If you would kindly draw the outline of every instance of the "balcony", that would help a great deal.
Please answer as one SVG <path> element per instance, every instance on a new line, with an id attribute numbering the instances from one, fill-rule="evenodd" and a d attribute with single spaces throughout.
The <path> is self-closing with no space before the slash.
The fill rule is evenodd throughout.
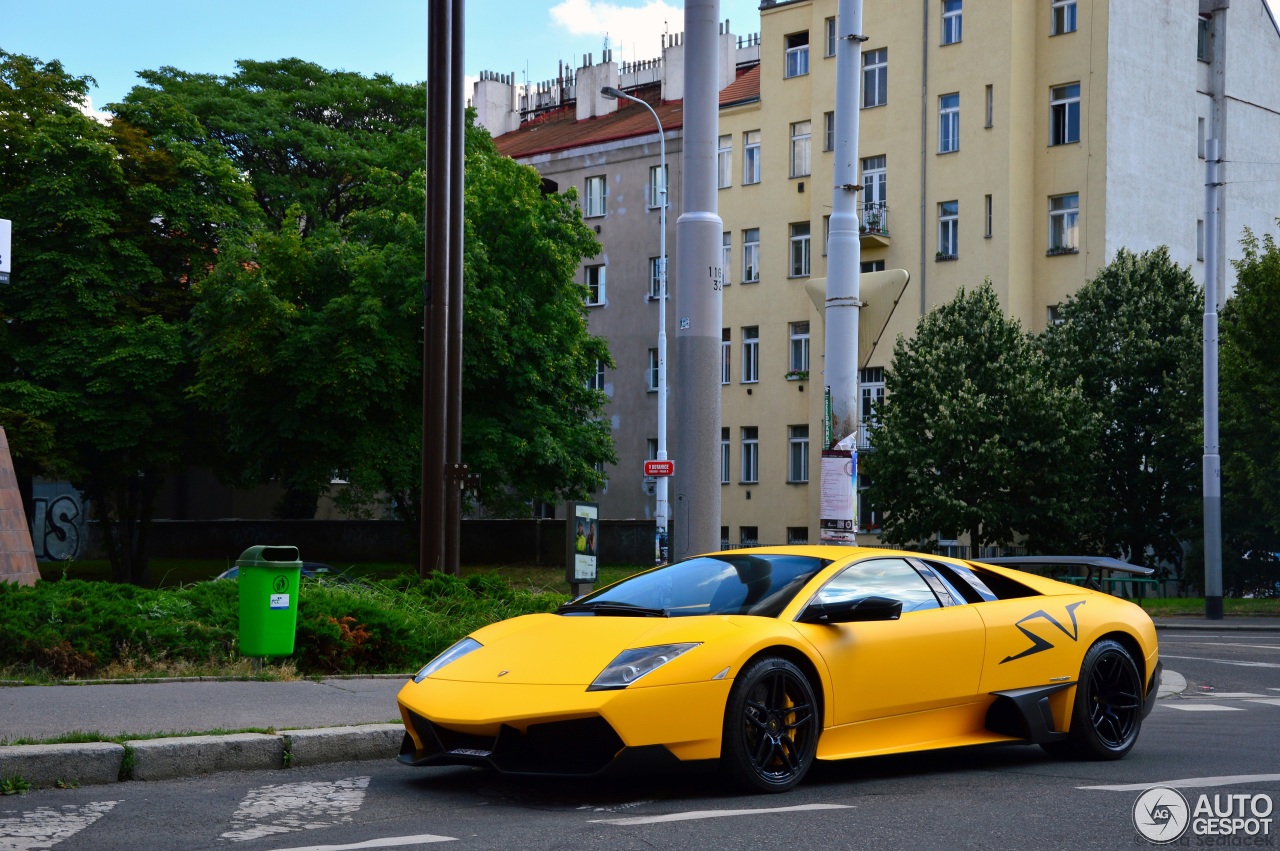
<path id="1" fill-rule="evenodd" d="M 872 247 L 886 247 L 890 244 L 889 221 L 889 213 L 886 201 L 865 203 L 862 208 L 859 227 L 860 245 L 865 248 Z"/>

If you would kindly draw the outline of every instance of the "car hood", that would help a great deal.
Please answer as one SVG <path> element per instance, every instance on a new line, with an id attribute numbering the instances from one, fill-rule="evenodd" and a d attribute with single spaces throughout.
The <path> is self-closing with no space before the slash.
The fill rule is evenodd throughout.
<path id="1" fill-rule="evenodd" d="M 728 618 L 715 616 L 663 618 L 592 616 L 568 616 L 541 614 L 521 617 L 482 628 L 472 635 L 482 646 L 432 675 L 429 679 L 508 684 L 563 685 L 589 685 L 623 650 L 674 643 L 705 643 L 727 634 L 741 634 L 740 628 Z"/>

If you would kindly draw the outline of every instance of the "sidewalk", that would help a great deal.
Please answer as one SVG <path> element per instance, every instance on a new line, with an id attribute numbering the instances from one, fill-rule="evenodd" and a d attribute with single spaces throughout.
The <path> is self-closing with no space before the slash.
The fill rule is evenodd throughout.
<path id="1" fill-rule="evenodd" d="M 76 732 L 115 737 L 163 734 L 167 737 L 130 740 L 124 744 L 106 743 L 0 746 L 0 779 L 19 777 L 34 786 L 109 783 L 124 779 L 144 780 L 196 775 L 213 771 L 266 769 L 358 759 L 395 758 L 403 735 L 395 697 L 408 677 L 392 676 L 277 682 L 243 681 L 191 681 L 0 687 L 0 735 L 7 739 L 52 739 Z M 201 734 L 247 728 L 269 729 L 275 733 Z"/>

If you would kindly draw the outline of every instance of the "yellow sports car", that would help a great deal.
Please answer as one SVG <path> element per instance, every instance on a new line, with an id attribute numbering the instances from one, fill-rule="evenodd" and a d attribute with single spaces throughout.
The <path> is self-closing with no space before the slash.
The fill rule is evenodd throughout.
<path id="1" fill-rule="evenodd" d="M 1119 759 L 1132 748 L 1156 697 L 1160 668 L 1154 625 L 1138 606 L 1107 594 L 995 564 L 891 550 L 834 546 L 790 546 L 734 550 L 701 556 L 649 570 L 565 604 L 554 613 L 523 616 L 484 627 L 453 645 L 424 667 L 397 696 L 406 731 L 399 759 L 408 765 L 477 764 L 510 773 L 591 776 L 617 767 L 717 760 L 729 777 L 748 790 L 783 791 L 801 781 L 813 762 L 987 743 L 1035 743 L 1056 755 L 1098 759 Z M 1044 558 L 1042 562 L 1110 570 L 1141 574 L 1151 571 L 1108 559 Z"/>

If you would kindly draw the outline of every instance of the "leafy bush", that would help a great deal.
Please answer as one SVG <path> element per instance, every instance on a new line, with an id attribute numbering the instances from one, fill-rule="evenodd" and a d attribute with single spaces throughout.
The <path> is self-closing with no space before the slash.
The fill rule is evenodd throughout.
<path id="1" fill-rule="evenodd" d="M 59 678 L 82 678 L 97 675 L 110 666 L 146 671 L 161 662 L 187 662 L 217 671 L 238 660 L 238 584 L 230 581 L 201 582 L 174 589 L 147 589 L 129 585 L 65 579 L 41 582 L 30 588 L 0 584 L 0 663 L 11 670 L 28 670 Z M 299 596 L 298 627 L 294 658 L 300 674 L 403 672 L 415 670 L 451 643 L 487 623 L 528 613 L 550 611 L 565 599 L 562 595 L 513 590 L 502 577 L 477 574 L 464 579 L 437 573 L 423 580 L 416 577 L 347 584 L 305 581 Z"/>

